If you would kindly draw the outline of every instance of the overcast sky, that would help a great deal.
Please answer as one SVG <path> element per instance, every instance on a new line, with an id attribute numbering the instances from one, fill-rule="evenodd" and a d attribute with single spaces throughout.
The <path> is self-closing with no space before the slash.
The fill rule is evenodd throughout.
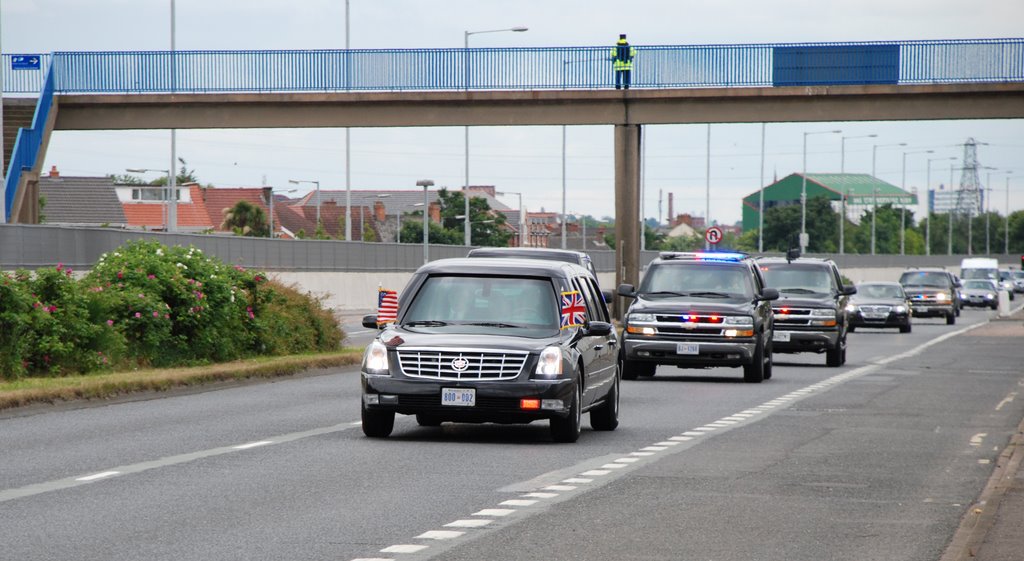
<path id="1" fill-rule="evenodd" d="M 450 48 L 463 46 L 464 32 L 526 26 L 528 32 L 478 34 L 470 37 L 470 47 L 610 45 L 623 32 L 637 45 L 733 44 L 737 43 L 999 38 L 1022 36 L 1024 0 L 862 0 L 856 1 L 622 0 L 447 0 L 441 3 L 422 0 L 350 0 L 350 48 Z M 962 165 L 963 144 L 969 137 L 988 144 L 978 149 L 980 163 L 1000 171 L 982 171 L 981 182 L 992 172 L 993 209 L 1005 213 L 1005 171 L 1010 171 L 1010 209 L 1024 209 L 1024 121 L 873 122 L 768 124 L 764 181 L 802 170 L 802 132 L 841 129 L 842 134 L 810 136 L 807 163 L 808 172 L 840 172 L 841 137 L 879 136 L 845 140 L 845 171 L 871 173 L 873 144 L 877 144 L 876 176 L 901 187 L 906 153 L 906 188 L 924 190 L 930 157 L 933 189 L 950 182 L 950 164 Z M 179 130 L 176 149 L 203 182 L 224 187 L 270 185 L 286 190 L 289 179 L 320 180 L 322 189 L 345 189 L 344 129 Z M 61 50 L 167 50 L 170 43 L 170 0 L 0 0 L 0 48 L 5 53 L 43 53 Z M 181 50 L 218 49 L 321 49 L 345 47 L 345 0 L 176 0 L 176 47 Z M 351 130 L 351 184 L 353 189 L 414 189 L 417 179 L 430 178 L 438 185 L 459 189 L 464 183 L 463 127 L 355 130 Z M 470 135 L 470 183 L 522 192 L 527 209 L 561 211 L 561 127 L 478 127 Z M 663 193 L 662 218 L 667 216 L 667 193 L 674 192 L 676 213 L 705 214 L 707 125 L 665 125 L 645 128 L 645 216 L 659 217 L 659 192 Z M 166 168 L 169 162 L 169 134 L 165 131 L 54 132 L 43 169 L 56 165 L 63 175 L 106 175 L 137 167 Z M 711 125 L 711 220 L 734 223 L 741 217 L 741 198 L 761 185 L 761 124 Z M 567 204 L 569 212 L 612 216 L 613 172 L 611 126 L 567 128 Z"/>

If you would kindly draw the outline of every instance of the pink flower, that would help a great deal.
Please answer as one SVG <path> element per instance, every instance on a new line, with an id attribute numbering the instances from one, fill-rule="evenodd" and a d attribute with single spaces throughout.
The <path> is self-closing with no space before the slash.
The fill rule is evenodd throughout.
<path id="1" fill-rule="evenodd" d="M 41 306 L 41 302 L 37 301 L 33 304 L 34 309 L 35 308 L 39 308 Z"/>
<path id="2" fill-rule="evenodd" d="M 108 319 L 106 322 L 108 326 L 113 326 L 114 322 L 112 319 Z"/>
<path id="3" fill-rule="evenodd" d="M 154 274 L 151 274 L 147 275 L 147 278 L 152 280 L 153 279 L 157 278 L 156 277 Z"/>
<path id="4" fill-rule="evenodd" d="M 119 271 L 116 276 L 117 276 L 118 279 L 122 279 L 123 277 L 123 271 Z"/>
<path id="5" fill-rule="evenodd" d="M 153 317 L 159 317 L 159 312 L 155 311 L 152 312 Z"/>
<path id="6" fill-rule="evenodd" d="M 58 271 L 62 270 L 63 266 L 63 264 L 62 263 L 58 263 L 56 270 Z"/>
<path id="7" fill-rule="evenodd" d="M 140 312 L 136 312 L 134 315 L 135 318 L 141 318 L 141 314 Z"/>
<path id="8" fill-rule="evenodd" d="M 169 314 L 166 314 L 165 312 L 164 317 L 165 319 L 169 319 Z"/>
<path id="9" fill-rule="evenodd" d="M 138 297 L 141 299 L 144 298 L 144 294 L 140 293 L 139 295 L 138 293 Z"/>
<path id="10" fill-rule="evenodd" d="M 58 308 L 54 305 L 52 305 L 47 308 L 48 313 L 49 312 L 52 313 L 56 311 L 57 309 Z"/>

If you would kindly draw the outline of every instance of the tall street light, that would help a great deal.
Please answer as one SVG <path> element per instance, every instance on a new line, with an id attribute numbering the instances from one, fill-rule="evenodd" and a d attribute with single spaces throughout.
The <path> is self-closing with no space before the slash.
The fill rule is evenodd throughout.
<path id="1" fill-rule="evenodd" d="M 803 166 L 801 196 L 801 227 L 799 243 L 801 254 L 805 253 L 808 240 L 806 230 L 806 204 L 807 200 L 806 189 L 806 181 L 807 167 L 806 163 L 807 149 L 807 137 L 811 135 L 822 134 L 840 134 L 842 130 L 832 130 L 830 131 L 825 131 L 803 132 Z"/>
<path id="2" fill-rule="evenodd" d="M 351 214 L 350 210 L 351 204 L 351 170 L 350 131 L 350 127 L 345 127 L 345 176 L 346 198 L 346 214 L 348 214 L 345 221 L 345 237 L 346 241 L 351 241 Z M 349 79 L 350 73 L 351 57 L 349 52 L 350 46 L 350 26 L 349 22 L 350 8 L 350 4 L 349 0 L 345 0 L 345 46 L 346 56 L 345 60 L 346 78 L 346 90 L 350 87 Z M 319 222 L 319 205 L 318 207 L 318 224 Z"/>
<path id="3" fill-rule="evenodd" d="M 167 225 L 168 231 L 175 231 L 177 228 L 177 198 L 176 175 L 173 170 L 177 167 L 176 144 L 176 129 L 171 128 L 171 141 L 170 168 L 168 183 L 168 187 L 170 191 L 171 197 L 167 207 Z M 170 0 L 170 58 L 171 90 L 173 94 L 176 90 L 176 79 L 175 56 L 176 42 L 175 21 L 175 0 Z"/>
<path id="4" fill-rule="evenodd" d="M 268 201 L 269 213 L 269 236 L 272 240 L 275 236 L 274 223 L 274 194 L 275 190 L 272 186 L 267 188 L 269 196 L 268 195 L 269 203 Z M 284 193 L 293 193 L 297 191 L 297 189 L 289 189 L 287 190 L 283 190 L 277 191 Z"/>
<path id="5" fill-rule="evenodd" d="M 168 178 L 168 182 L 164 189 L 162 189 L 163 193 L 162 200 L 164 228 L 165 232 L 170 232 L 171 230 L 169 225 L 170 217 L 170 213 L 168 208 L 170 183 L 172 172 L 165 169 L 139 168 L 128 168 L 124 171 L 131 173 L 138 173 L 157 172 L 165 174 Z"/>
<path id="6" fill-rule="evenodd" d="M 875 138 L 879 135 L 876 134 L 867 134 L 869 135 L 849 136 L 845 136 L 841 137 L 841 162 L 840 173 L 845 173 L 845 141 L 848 139 Z"/>
<path id="7" fill-rule="evenodd" d="M 429 221 L 429 209 L 428 188 L 434 185 L 434 181 L 429 179 L 417 180 L 416 185 L 423 187 L 423 244 L 424 264 L 429 263 L 429 229 L 428 225 Z"/>
<path id="8" fill-rule="evenodd" d="M 990 201 L 991 187 L 991 178 L 993 175 L 1012 174 L 1013 170 L 1006 170 L 993 173 L 987 173 L 986 184 L 984 188 L 989 193 L 985 197 L 986 233 L 986 255 L 991 255 L 990 246 L 990 211 L 991 205 Z"/>
<path id="9" fill-rule="evenodd" d="M 298 180 L 288 179 L 289 184 L 297 185 L 306 183 L 315 185 L 316 195 L 316 226 L 318 230 L 321 226 L 321 207 L 320 186 L 320 182 L 317 180 Z M 348 207 L 346 207 L 346 230 L 351 218 L 351 213 Z"/>
<path id="10" fill-rule="evenodd" d="M 925 150 L 923 151 L 903 152 L 902 159 L 902 168 L 901 189 L 906 191 L 905 179 L 906 175 L 906 156 L 914 154 L 930 154 L 934 153 L 934 150 Z M 900 255 L 905 255 L 905 204 L 901 204 L 901 220 L 900 243 Z"/>
<path id="11" fill-rule="evenodd" d="M 468 92 L 470 85 L 469 44 L 469 36 L 479 34 L 505 32 L 523 32 L 528 31 L 528 27 L 518 26 L 516 27 L 491 30 L 469 31 L 464 31 L 465 74 L 464 89 Z M 465 204 L 465 215 L 470 215 L 469 194 L 470 179 L 469 176 L 469 126 L 464 126 L 465 180 L 464 194 Z M 464 242 L 466 246 L 470 246 L 470 235 L 469 222 L 467 219 L 464 231 Z"/>
<path id="12" fill-rule="evenodd" d="M 928 158 L 927 163 L 926 194 L 926 209 L 927 213 L 926 230 L 926 255 L 931 255 L 930 242 L 930 234 L 932 219 L 932 192 L 930 184 L 931 164 L 933 161 L 954 160 L 958 159 L 954 156 L 942 158 Z"/>
<path id="13" fill-rule="evenodd" d="M 515 192 L 503 191 L 501 192 L 496 192 L 496 195 L 504 196 L 505 195 L 518 195 L 519 217 L 519 221 L 520 247 L 526 247 L 526 241 L 527 239 L 525 229 L 525 211 L 522 204 L 522 192 Z"/>
<path id="14" fill-rule="evenodd" d="M 1005 183 L 1006 192 L 1005 209 L 1006 210 L 1004 228 L 1004 254 L 1009 255 L 1009 222 L 1010 208 L 1009 201 L 1010 177 L 1007 175 Z"/>

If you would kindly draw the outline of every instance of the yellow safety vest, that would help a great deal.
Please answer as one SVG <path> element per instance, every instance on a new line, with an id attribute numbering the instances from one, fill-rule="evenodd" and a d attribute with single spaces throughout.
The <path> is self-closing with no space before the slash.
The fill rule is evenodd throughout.
<path id="1" fill-rule="evenodd" d="M 636 49 L 628 44 L 626 41 L 619 41 L 612 49 L 612 55 L 613 67 L 615 71 L 622 71 L 631 70 L 633 65 L 633 59 L 636 54 Z"/>

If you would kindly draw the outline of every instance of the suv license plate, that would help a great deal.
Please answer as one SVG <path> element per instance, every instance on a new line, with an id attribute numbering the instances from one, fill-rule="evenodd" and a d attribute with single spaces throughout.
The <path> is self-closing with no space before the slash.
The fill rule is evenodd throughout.
<path id="1" fill-rule="evenodd" d="M 790 342 L 791 338 L 789 337 L 791 336 L 790 332 L 782 331 L 774 331 L 773 334 L 772 340 L 776 342 Z"/>
<path id="2" fill-rule="evenodd" d="M 475 389 L 471 388 L 442 388 L 441 403 L 444 406 L 475 406 Z"/>
<path id="3" fill-rule="evenodd" d="M 699 355 L 699 343 L 677 343 L 676 349 L 676 353 L 682 355 Z"/>

